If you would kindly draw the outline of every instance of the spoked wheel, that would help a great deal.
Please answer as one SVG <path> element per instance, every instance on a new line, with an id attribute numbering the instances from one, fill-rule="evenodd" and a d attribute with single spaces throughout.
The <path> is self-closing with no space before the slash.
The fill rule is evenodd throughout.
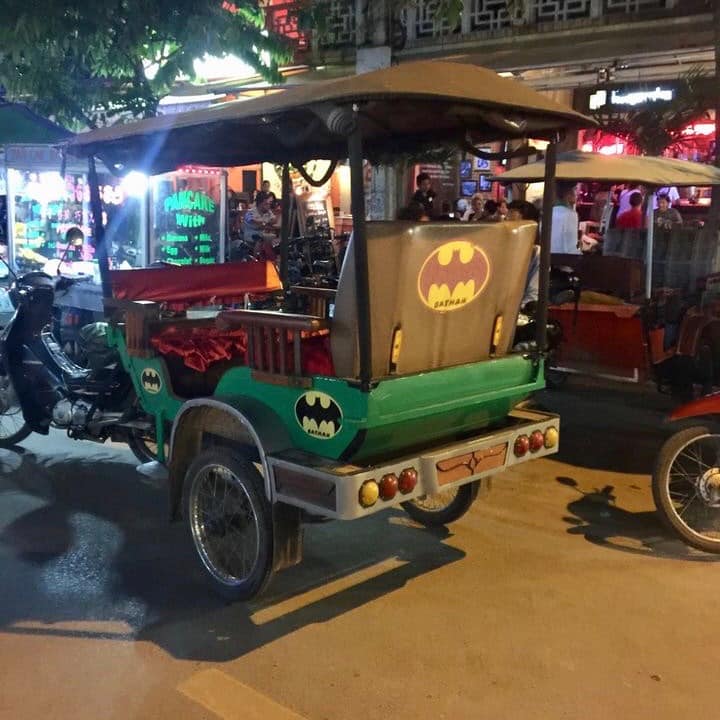
<path id="1" fill-rule="evenodd" d="M 158 460 L 158 446 L 157 441 L 153 434 L 149 434 L 145 431 L 132 429 L 127 439 L 127 443 L 130 449 L 138 460 L 142 463 L 144 463 Z M 165 452 L 164 456 L 167 461 L 169 448 L 169 444 L 165 442 Z"/>
<path id="2" fill-rule="evenodd" d="M 477 497 L 480 485 L 479 480 L 461 486 L 445 490 L 432 495 L 427 495 L 402 503 L 402 507 L 413 520 L 429 527 L 440 526 L 456 521 L 467 512 Z"/>
<path id="3" fill-rule="evenodd" d="M 703 426 L 690 428 L 674 435 L 662 447 L 652 479 L 652 487 L 655 504 L 664 522 L 688 545 L 707 552 L 720 553 L 720 432 Z"/>
<path id="4" fill-rule="evenodd" d="M 254 466 L 240 455 L 224 449 L 211 449 L 199 455 L 187 472 L 184 485 L 184 507 L 189 528 L 197 552 L 207 576 L 215 591 L 229 600 L 247 600 L 260 593 L 270 578 L 272 570 L 273 542 L 271 508 L 264 492 L 262 478 Z"/>
<path id="5" fill-rule="evenodd" d="M 25 422 L 19 402 L 9 375 L 0 376 L 0 447 L 7 448 L 14 446 L 30 435 L 32 431 Z"/>

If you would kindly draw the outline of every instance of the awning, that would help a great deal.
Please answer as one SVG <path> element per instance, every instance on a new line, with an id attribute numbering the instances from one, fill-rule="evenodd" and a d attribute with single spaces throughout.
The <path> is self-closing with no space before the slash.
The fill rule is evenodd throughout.
<path id="1" fill-rule="evenodd" d="M 76 136 L 67 144 L 70 152 L 77 155 L 97 154 L 120 171 L 139 168 L 153 174 L 171 170 L 184 163 L 214 166 L 236 166 L 263 161 L 300 162 L 318 158 L 341 159 L 347 156 L 347 142 L 339 126 L 335 132 L 328 129 L 328 115 L 339 108 L 358 104 L 366 154 L 402 153 L 422 146 L 463 139 L 468 130 L 473 143 L 502 138 L 546 137 L 565 129 L 593 126 L 594 121 L 512 79 L 499 77 L 494 71 L 467 64 L 427 61 L 410 63 L 352 77 L 292 87 L 261 98 L 227 103 L 191 112 L 162 116 L 128 124 L 99 129 Z"/>
<path id="2" fill-rule="evenodd" d="M 681 160 L 658 157 L 621 155 L 612 156 L 576 151 L 559 154 L 556 171 L 556 179 L 563 181 L 587 181 L 612 183 L 621 182 L 638 183 L 656 187 L 673 186 L 697 186 L 720 185 L 720 169 L 713 166 Z M 502 174 L 496 175 L 493 179 L 501 183 L 540 182 L 544 179 L 545 161 L 539 161 L 515 168 Z"/>
<path id="3" fill-rule="evenodd" d="M 50 145 L 59 143 L 71 137 L 72 133 L 64 128 L 36 114 L 23 104 L 0 101 L 0 146 L 24 144 L 41 145 Z"/>

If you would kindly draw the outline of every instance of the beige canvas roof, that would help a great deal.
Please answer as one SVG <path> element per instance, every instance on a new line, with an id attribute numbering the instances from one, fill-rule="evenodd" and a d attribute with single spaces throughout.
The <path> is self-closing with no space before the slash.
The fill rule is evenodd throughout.
<path id="1" fill-rule="evenodd" d="M 361 108 L 361 123 L 368 156 L 416 149 L 420 146 L 463 138 L 467 129 L 475 142 L 514 137 L 546 137 L 559 130 L 592 125 L 593 121 L 512 79 L 499 77 L 495 72 L 476 66 L 452 62 L 425 61 L 405 64 L 356 76 L 288 88 L 257 99 L 231 102 L 196 111 L 159 117 L 79 134 L 68 143 L 69 152 L 78 155 L 98 154 L 112 164 L 160 172 L 187 163 L 215 166 L 232 166 L 264 161 L 303 161 L 314 158 L 344 158 L 348 152 L 345 138 L 331 131 L 317 118 L 337 107 L 358 103 Z"/>
<path id="2" fill-rule="evenodd" d="M 576 181 L 617 182 L 635 182 L 652 186 L 697 186 L 720 185 L 720 169 L 709 165 L 674 159 L 640 156 L 610 156 L 579 151 L 573 151 L 558 155 L 556 174 L 558 180 Z M 515 168 L 494 178 L 503 183 L 518 182 L 538 182 L 544 180 L 545 161 L 539 161 Z"/>

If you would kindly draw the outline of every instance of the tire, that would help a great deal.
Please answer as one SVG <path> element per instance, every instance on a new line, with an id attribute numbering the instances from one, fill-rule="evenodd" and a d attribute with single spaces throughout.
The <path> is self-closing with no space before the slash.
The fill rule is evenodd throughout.
<path id="1" fill-rule="evenodd" d="M 459 519 L 468 511 L 477 497 L 480 487 L 480 481 L 475 481 L 453 489 L 444 491 L 430 496 L 425 496 L 402 503 L 403 510 L 415 521 L 428 527 L 434 527 L 446 525 Z"/>
<path id="2" fill-rule="evenodd" d="M 146 463 L 158 460 L 157 453 L 157 443 L 154 438 L 141 431 L 133 429 L 128 436 L 127 441 L 128 446 L 140 463 Z M 169 447 L 168 442 L 165 445 L 165 459 L 167 460 Z"/>
<path id="3" fill-rule="evenodd" d="M 0 448 L 11 448 L 29 436 L 32 431 L 25 421 L 22 412 L 19 402 L 9 375 L 0 376 Z"/>
<path id="4" fill-rule="evenodd" d="M 679 432 L 667 440 L 661 449 L 652 477 L 652 489 L 654 502 L 664 524 L 686 543 L 695 548 L 712 553 L 720 553 L 720 431 L 707 426 L 695 426 Z M 682 501 L 683 507 L 677 507 Z"/>
<path id="5" fill-rule="evenodd" d="M 207 579 L 215 592 L 227 600 L 238 601 L 251 599 L 262 591 L 272 576 L 273 544 L 273 531 L 271 506 L 265 495 L 262 477 L 251 462 L 238 453 L 224 448 L 211 448 L 201 453 L 191 465 L 185 476 L 183 491 L 183 506 L 189 531 Z M 233 495 L 235 502 L 234 512 L 228 512 L 227 501 Z M 221 490 L 223 500 L 218 502 Z M 212 518 L 207 517 L 212 510 Z"/>

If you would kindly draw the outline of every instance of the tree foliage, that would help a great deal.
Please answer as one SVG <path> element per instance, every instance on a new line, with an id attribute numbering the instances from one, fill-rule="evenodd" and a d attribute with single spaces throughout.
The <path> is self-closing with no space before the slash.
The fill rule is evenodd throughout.
<path id="1" fill-rule="evenodd" d="M 689 124 L 711 118 L 707 109 L 712 105 L 712 89 L 705 74 L 698 70 L 692 70 L 682 77 L 672 100 L 667 101 L 657 100 L 640 107 L 616 112 L 598 112 L 595 116 L 603 130 L 634 143 L 642 155 L 659 156 L 667 152 L 681 152 L 687 147 L 688 137 L 682 133 Z"/>
<path id="2" fill-rule="evenodd" d="M 289 59 L 289 51 L 283 40 L 264 31 L 264 13 L 255 0 L 110 0 L 103 2 L 88 0 L 57 0 L 33 3 L 26 0 L 3 0 L 3 21 L 0 25 L 0 80 L 9 98 L 25 101 L 38 112 L 70 126 L 84 125 L 94 127 L 113 122 L 119 117 L 147 117 L 155 114 L 158 102 L 179 78 L 194 78 L 193 61 L 206 55 L 221 57 L 233 53 L 269 80 L 280 81 L 279 64 Z"/>

